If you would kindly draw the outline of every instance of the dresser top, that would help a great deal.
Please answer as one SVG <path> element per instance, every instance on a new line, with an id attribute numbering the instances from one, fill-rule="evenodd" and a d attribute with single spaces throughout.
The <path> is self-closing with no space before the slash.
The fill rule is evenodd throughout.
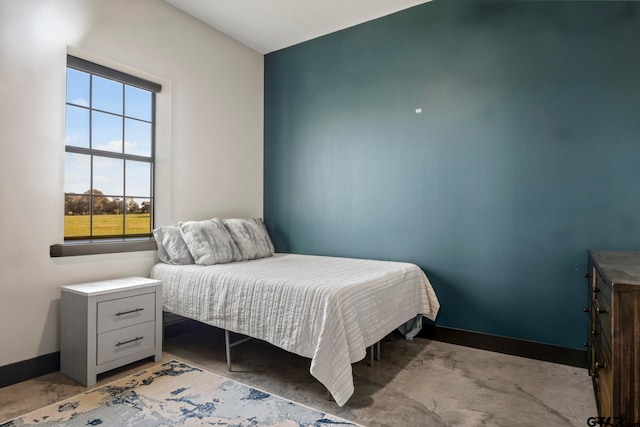
<path id="1" fill-rule="evenodd" d="M 609 251 L 589 250 L 589 256 L 593 263 L 600 272 L 604 279 L 613 287 L 617 285 L 627 285 L 640 286 L 640 251 Z"/>
<path id="2" fill-rule="evenodd" d="M 137 289 L 161 284 L 161 280 L 157 280 L 143 277 L 127 277 L 115 279 L 83 283 L 65 286 L 61 288 L 64 291 L 87 296 L 92 296 L 101 295 L 113 292 Z"/>

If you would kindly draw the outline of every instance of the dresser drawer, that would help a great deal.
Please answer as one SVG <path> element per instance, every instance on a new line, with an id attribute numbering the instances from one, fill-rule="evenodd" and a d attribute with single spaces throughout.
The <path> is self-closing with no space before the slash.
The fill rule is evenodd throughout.
<path id="1" fill-rule="evenodd" d="M 155 319 L 155 292 L 136 296 L 105 301 L 97 304 L 97 333 L 101 333 L 127 327 L 134 325 L 151 321 Z"/>
<path id="2" fill-rule="evenodd" d="M 99 334 L 97 338 L 97 365 L 105 363 L 155 347 L 155 322 L 152 321 Z"/>
<path id="3" fill-rule="evenodd" d="M 600 274 L 596 274 L 596 282 L 594 295 L 596 299 L 601 300 L 604 304 L 610 305 L 611 299 L 611 290 L 610 288 Z"/>
<path id="4" fill-rule="evenodd" d="M 613 373 L 611 361 L 611 350 L 608 344 L 605 340 L 601 340 L 598 350 L 595 355 L 596 363 L 595 370 L 596 374 L 595 378 L 596 392 L 599 403 L 600 411 L 600 416 L 606 417 L 613 416 Z"/>
<path id="5" fill-rule="evenodd" d="M 595 319 L 597 320 L 597 325 L 596 329 L 601 333 L 602 339 L 606 339 L 609 345 L 611 345 L 612 339 L 611 315 L 611 311 L 609 307 L 601 302 L 596 300 L 593 304 L 593 311 L 595 315 Z"/>

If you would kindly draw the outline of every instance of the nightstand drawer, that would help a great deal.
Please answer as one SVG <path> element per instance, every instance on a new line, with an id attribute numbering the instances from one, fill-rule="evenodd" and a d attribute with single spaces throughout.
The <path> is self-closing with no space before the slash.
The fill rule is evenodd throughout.
<path id="1" fill-rule="evenodd" d="M 97 364 L 99 365 L 155 347 L 155 322 L 151 321 L 145 323 L 99 334 L 97 338 Z"/>
<path id="2" fill-rule="evenodd" d="M 155 292 L 136 296 L 105 301 L 97 304 L 97 333 L 101 333 L 127 327 L 154 320 L 155 316 Z"/>

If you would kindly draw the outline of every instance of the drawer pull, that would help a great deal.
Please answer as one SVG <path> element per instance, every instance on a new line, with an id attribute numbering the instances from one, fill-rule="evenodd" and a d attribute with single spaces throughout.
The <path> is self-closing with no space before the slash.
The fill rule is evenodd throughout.
<path id="1" fill-rule="evenodd" d="M 591 308 L 589 307 L 586 308 L 585 309 L 584 307 L 583 312 L 587 313 L 591 312 Z"/>
<path id="2" fill-rule="evenodd" d="M 598 369 L 606 369 L 607 366 L 606 363 L 602 363 L 596 362 L 595 364 L 595 368 Z"/>
<path id="3" fill-rule="evenodd" d="M 592 345 L 588 342 L 584 342 L 583 345 L 585 347 L 591 347 Z"/>
<path id="4" fill-rule="evenodd" d="M 598 287 L 593 287 L 592 290 L 593 293 L 597 293 L 601 291 Z"/>
<path id="5" fill-rule="evenodd" d="M 592 330 L 591 333 L 593 336 L 598 336 L 600 333 L 598 331 L 594 330 Z"/>
<path id="6" fill-rule="evenodd" d="M 584 276 L 586 278 L 592 278 L 592 274 L 588 273 L 585 273 Z"/>
<path id="7" fill-rule="evenodd" d="M 601 308 L 599 307 L 596 309 L 597 313 L 607 313 L 607 309 L 605 308 Z"/>
<path id="8" fill-rule="evenodd" d="M 133 313 L 134 313 L 145 310 L 143 309 L 145 308 L 138 308 L 136 309 L 123 312 L 119 312 L 114 315 L 116 316 L 120 316 Z"/>
<path id="9" fill-rule="evenodd" d="M 118 342 L 117 344 L 114 345 L 117 347 L 127 344 L 139 341 L 143 339 L 143 337 L 137 337 L 136 338 L 126 341 L 122 342 Z"/>

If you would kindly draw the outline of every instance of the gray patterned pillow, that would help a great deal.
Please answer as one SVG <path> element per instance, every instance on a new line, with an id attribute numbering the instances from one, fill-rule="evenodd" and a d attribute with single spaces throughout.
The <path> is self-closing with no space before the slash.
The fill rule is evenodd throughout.
<path id="1" fill-rule="evenodd" d="M 179 222 L 178 227 L 179 227 L 183 238 L 197 265 L 212 265 L 242 260 L 240 253 L 228 231 L 220 219 L 215 218 L 210 220 L 198 221 Z"/>
<path id="2" fill-rule="evenodd" d="M 243 260 L 249 260 L 268 257 L 272 256 L 274 252 L 274 247 L 266 228 L 261 219 L 224 219 L 223 222 L 240 251 Z"/>
<path id="3" fill-rule="evenodd" d="M 181 265 L 194 264 L 194 260 L 182 237 L 180 230 L 177 226 L 163 226 L 152 231 L 157 244 L 158 255 L 161 261 L 170 264 Z"/>

